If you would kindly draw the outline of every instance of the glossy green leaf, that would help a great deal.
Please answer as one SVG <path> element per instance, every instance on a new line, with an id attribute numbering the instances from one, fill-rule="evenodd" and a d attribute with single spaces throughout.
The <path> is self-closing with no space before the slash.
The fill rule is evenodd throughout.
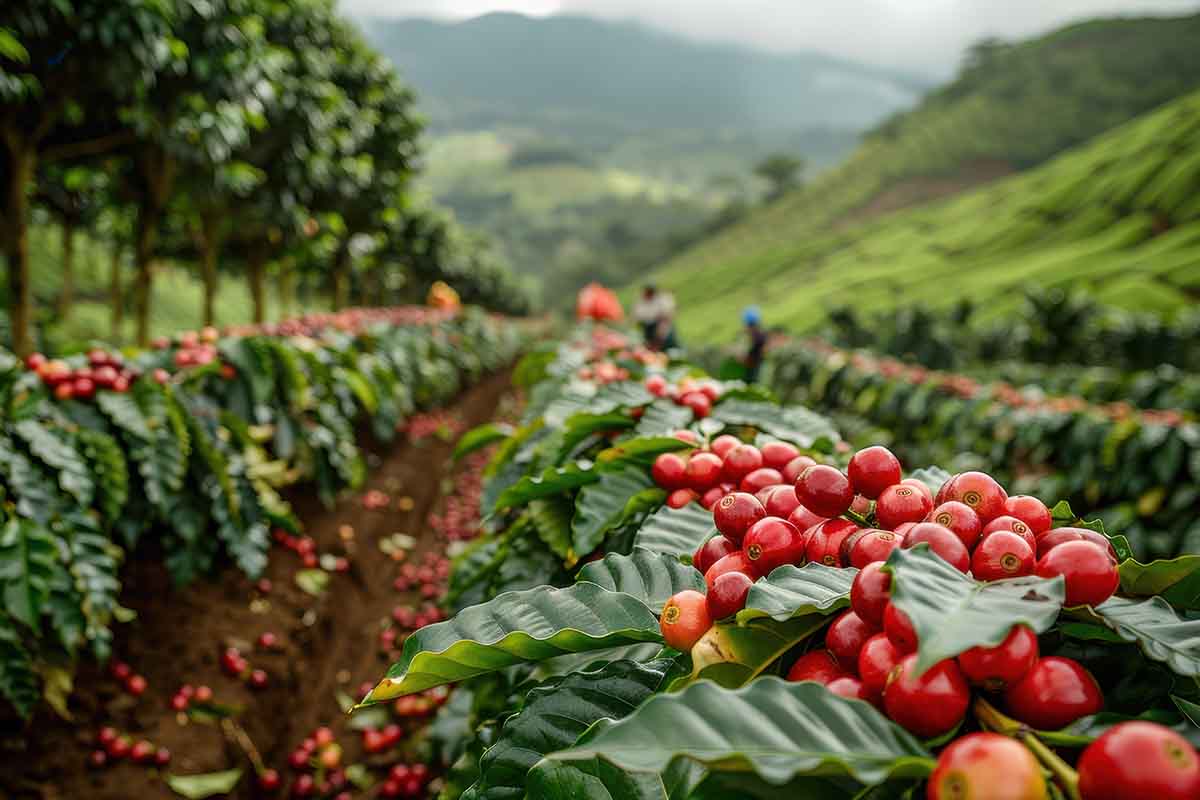
<path id="1" fill-rule="evenodd" d="M 601 719 L 620 719 L 627 715 L 654 693 L 665 673 L 664 665 L 643 665 L 628 661 L 616 661 L 594 670 L 574 673 L 560 680 L 548 681 L 530 691 L 520 711 L 505 722 L 496 741 L 480 758 L 480 778 L 464 797 L 476 800 L 518 800 L 524 796 L 527 773 L 545 754 L 570 747 L 590 725 Z"/>
<path id="2" fill-rule="evenodd" d="M 512 436 L 515 430 L 512 426 L 504 423 L 488 423 L 472 429 L 459 438 L 452 457 L 457 460 L 497 442 L 505 440 Z"/>
<path id="3" fill-rule="evenodd" d="M 684 428 L 691 422 L 694 415 L 690 408 L 678 405 L 669 399 L 659 398 L 644 408 L 643 413 L 634 430 L 635 434 L 640 437 L 654 437 L 667 435 L 674 431 Z"/>
<path id="4" fill-rule="evenodd" d="M 574 509 L 568 498 L 560 496 L 552 496 L 532 501 L 529 505 L 529 516 L 540 539 L 569 567 L 574 565 L 579 557 L 572 547 L 571 530 L 571 521 Z"/>
<path id="5" fill-rule="evenodd" d="M 241 768 L 224 771 L 191 775 L 182 775 L 168 774 L 165 779 L 169 788 L 176 793 L 189 800 L 200 800 L 213 796 L 230 794 L 237 785 L 243 773 Z"/>
<path id="6" fill-rule="evenodd" d="M 1023 623 L 1039 633 L 1049 630 L 1056 620 L 1066 594 L 1062 576 L 1050 579 L 1031 576 L 984 583 L 965 575 L 934 554 L 926 544 L 910 549 L 898 549 L 892 552 L 884 568 L 892 573 L 891 601 L 911 619 L 919 641 L 917 669 L 922 671 L 942 660 L 953 657 L 974 646 L 996 646 L 1004 640 L 1013 626 Z"/>
<path id="7" fill-rule="evenodd" d="M 765 677 L 733 691 L 704 680 L 676 693 L 655 695 L 622 721 L 598 723 L 582 736 L 574 748 L 551 755 L 551 761 L 563 763 L 600 758 L 628 771 L 663 773 L 676 759 L 692 759 L 715 771 L 751 771 L 771 783 L 781 784 L 801 775 L 846 776 L 868 785 L 880 783 L 891 777 L 923 777 L 935 766 L 932 756 L 921 743 L 866 702 L 841 698 L 813 682 L 789 683 L 774 677 Z"/>
<path id="8" fill-rule="evenodd" d="M 568 418 L 564 424 L 563 437 L 559 452 L 563 457 L 591 435 L 605 432 L 627 430 L 635 426 L 636 421 L 625 412 L 614 411 L 602 414 L 577 413 Z"/>
<path id="9" fill-rule="evenodd" d="M 575 553 L 581 556 L 591 552 L 600 544 L 607 532 L 618 526 L 633 514 L 657 506 L 665 499 L 665 492 L 656 488 L 644 470 L 636 467 L 628 467 L 620 471 L 612 472 L 601 472 L 599 480 L 582 488 L 576 499 L 575 513 L 571 523 L 572 546 Z M 639 496 L 648 490 L 648 494 Z"/>
<path id="10" fill-rule="evenodd" d="M 599 473 L 591 468 L 584 468 L 574 463 L 561 467 L 550 467 L 537 476 L 525 476 L 503 491 L 496 500 L 495 507 L 497 511 L 524 505 L 535 499 L 551 496 L 576 489 L 599 480 Z"/>
<path id="11" fill-rule="evenodd" d="M 714 407 L 710 417 L 727 425 L 741 425 L 750 426 L 783 440 L 791 442 L 802 448 L 811 449 L 831 450 L 834 443 L 840 440 L 840 436 L 828 419 L 807 409 L 795 406 L 782 406 L 772 403 L 734 399 L 720 402 Z"/>
<path id="12" fill-rule="evenodd" d="M 1183 609 L 1200 609 L 1200 555 L 1189 554 L 1168 560 L 1157 560 L 1145 565 L 1129 558 L 1120 564 L 1121 594 L 1129 596 L 1148 596 L 1161 595 L 1175 607 Z"/>
<path id="13" fill-rule="evenodd" d="M 578 574 L 578 580 L 589 581 L 612 591 L 618 591 L 638 598 L 657 614 L 672 595 L 688 588 L 704 593 L 706 586 L 703 575 L 693 567 L 682 563 L 675 557 L 641 548 L 636 546 L 630 555 L 612 553 L 583 567 Z"/>
<path id="14" fill-rule="evenodd" d="M 711 513 L 696 503 L 691 503 L 677 509 L 664 506 L 650 516 L 641 526 L 634 539 L 634 546 L 678 557 L 690 556 L 700 544 L 716 532 Z"/>
<path id="15" fill-rule="evenodd" d="M 385 677 L 363 702 L 368 704 L 454 682 L 524 662 L 538 661 L 567 653 L 577 653 L 632 643 L 662 641 L 657 618 L 639 599 L 585 582 L 561 589 L 546 586 L 501 594 L 489 601 L 462 610 L 452 619 L 419 629 L 406 639 L 400 661 L 392 666 Z"/>
<path id="16" fill-rule="evenodd" d="M 670 436 L 659 436 L 628 439 L 602 451 L 596 456 L 597 467 L 601 469 L 623 469 L 630 465 L 639 465 L 647 473 L 657 456 L 665 453 L 691 449 L 692 445 Z"/>
<path id="17" fill-rule="evenodd" d="M 745 607 L 737 616 L 739 623 L 766 616 L 779 621 L 815 613 L 828 614 L 848 605 L 851 585 L 858 570 L 851 568 L 836 568 L 813 562 L 801 566 L 783 565 L 756 581 L 750 590 Z"/>
<path id="18" fill-rule="evenodd" d="M 0 530 L 0 595 L 4 611 L 34 631 L 40 630 L 42 610 L 49 597 L 50 586 L 57 562 L 57 548 L 51 535 L 30 520 L 10 519 Z"/>
<path id="19" fill-rule="evenodd" d="M 1133 553 L 1128 541 L 1124 536 L 1111 534 L 1106 531 L 1102 521 L 1098 520 L 1084 520 L 1075 515 L 1068 502 L 1064 500 L 1059 502 L 1051 509 L 1052 521 L 1055 527 L 1079 527 L 1097 532 L 1105 536 L 1110 540 L 1117 555 L 1117 560 L 1123 562 L 1133 557 Z"/>
<path id="20" fill-rule="evenodd" d="M 691 648 L 692 670 L 690 675 L 681 676 L 671 684 L 672 691 L 699 680 L 709 680 L 728 688 L 735 688 L 744 685 L 762 674 L 782 656 L 824 626 L 828 618 L 819 613 L 780 622 L 767 618 L 753 620 L 746 624 L 720 623 L 715 625 Z"/>
<path id="21" fill-rule="evenodd" d="M 1127 641 L 1136 642 L 1148 658 L 1164 663 L 1177 674 L 1192 677 L 1200 676 L 1200 619 L 1184 620 L 1161 596 L 1138 600 L 1114 596 L 1090 612 Z"/>

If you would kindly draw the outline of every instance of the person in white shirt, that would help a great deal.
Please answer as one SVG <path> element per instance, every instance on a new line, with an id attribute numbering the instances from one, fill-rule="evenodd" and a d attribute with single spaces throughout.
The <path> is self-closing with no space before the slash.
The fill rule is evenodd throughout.
<path id="1" fill-rule="evenodd" d="M 664 350 L 676 346 L 674 327 L 675 300 L 669 292 L 659 291 L 655 285 L 648 284 L 643 287 L 642 295 L 634 307 L 634 317 L 642 330 L 646 345 L 653 349 Z"/>

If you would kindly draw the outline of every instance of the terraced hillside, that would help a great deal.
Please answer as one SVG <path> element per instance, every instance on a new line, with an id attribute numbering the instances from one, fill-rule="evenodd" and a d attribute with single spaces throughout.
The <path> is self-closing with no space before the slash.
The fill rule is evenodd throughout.
<path id="1" fill-rule="evenodd" d="M 672 260 L 654 273 L 655 280 L 677 293 L 683 336 L 731 338 L 740 324 L 732 309 L 755 302 L 763 307 L 767 321 L 801 331 L 818 325 L 829 308 L 851 303 L 865 310 L 883 310 L 912 302 L 941 307 L 969 295 L 987 308 L 982 318 L 1013 308 L 1025 284 L 1085 286 L 1105 302 L 1124 307 L 1170 311 L 1200 300 L 1200 93 L 1193 93 L 1113 130 L 1034 169 L 951 198 L 904 210 L 853 213 L 872 192 L 863 187 L 871 180 L 856 173 L 871 166 L 865 153 L 809 189 L 798 192 Z M 915 181 L 908 186 L 933 185 L 937 181 Z"/>

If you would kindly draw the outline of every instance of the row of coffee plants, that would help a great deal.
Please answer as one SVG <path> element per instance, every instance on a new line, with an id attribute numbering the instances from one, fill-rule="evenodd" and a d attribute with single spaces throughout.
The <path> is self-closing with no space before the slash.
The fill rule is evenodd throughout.
<path id="1" fill-rule="evenodd" d="M 1022 391 L 1052 396 L 1075 395 L 1095 404 L 1127 405 L 1135 408 L 1177 410 L 1195 417 L 1200 413 L 1200 375 L 1185 372 L 1173 366 L 1164 364 L 1154 369 L 1127 372 L 1103 366 L 1060 365 L 1050 366 L 1018 361 L 1003 361 L 965 369 L 964 373 L 982 380 L 1005 381 Z"/>
<path id="2" fill-rule="evenodd" d="M 386 441 L 413 410 L 439 403 L 515 357 L 522 338 L 516 326 L 476 311 L 455 314 L 414 307 L 378 310 L 356 309 L 221 335 L 214 329 L 185 333 L 129 358 L 101 349 L 63 360 L 33 355 L 24 364 L 0 351 L 0 694 L 28 715 L 40 697 L 42 684 L 61 686 L 85 650 L 104 660 L 110 654 L 113 624 L 128 618 L 119 601 L 124 556 L 149 537 L 178 584 L 197 578 L 228 557 L 250 577 L 264 568 L 272 528 L 295 533 L 299 525 L 278 490 L 299 481 L 311 481 L 328 502 L 340 488 L 358 486 L 366 467 L 355 441 L 367 430 Z"/>
<path id="3" fill-rule="evenodd" d="M 1200 552 L 1200 523 L 1194 511 L 1200 499 L 1200 425 L 1175 412 L 1143 411 L 1092 405 L 1076 397 L 1034 397 L 1001 384 L 983 383 L 959 374 L 938 372 L 861 351 L 843 351 L 813 339 L 778 348 L 771 358 L 770 383 L 783 397 L 831 412 L 847 412 L 893 434 L 895 451 L 908 461 L 965 469 L 984 464 L 1020 492 L 1069 501 L 1092 510 L 1111 528 L 1123 530 L 1138 557 L 1165 557 L 1184 552 Z"/>
<path id="4" fill-rule="evenodd" d="M 1003 785 L 1011 798 L 1184 798 L 1200 790 L 1200 619 L 1200 555 L 1140 565 L 1123 537 L 1077 518 L 1065 503 L 1050 509 L 1032 496 L 1012 496 L 986 474 L 919 469 L 904 477 L 900 462 L 882 447 L 852 453 L 827 420 L 803 408 L 781 405 L 763 390 L 721 383 L 635 347 L 618 334 L 595 328 L 566 344 L 526 356 L 515 373 L 530 402 L 519 427 L 483 426 L 462 437 L 459 452 L 500 443 L 485 473 L 483 534 L 456 557 L 450 580 L 451 618 L 411 633 L 396 664 L 362 702 L 367 706 L 450 684 L 457 688 L 434 726 L 469 736 L 441 794 L 447 798 L 725 798 L 1000 797 L 986 792 Z"/>

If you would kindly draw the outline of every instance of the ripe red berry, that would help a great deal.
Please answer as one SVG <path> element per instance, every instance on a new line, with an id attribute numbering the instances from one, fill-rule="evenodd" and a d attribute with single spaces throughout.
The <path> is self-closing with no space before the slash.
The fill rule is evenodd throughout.
<path id="1" fill-rule="evenodd" d="M 901 543 L 894 533 L 886 531 L 866 529 L 851 546 L 849 553 L 849 564 L 855 568 L 862 569 L 872 562 L 885 562 L 893 550 L 899 548 Z"/>
<path id="2" fill-rule="evenodd" d="M 835 679 L 850 675 L 837 662 L 827 650 L 814 650 L 802 656 L 792 665 L 787 675 L 787 680 L 792 682 L 813 681 L 826 685 Z"/>
<path id="3" fill-rule="evenodd" d="M 868 639 L 860 649 L 857 670 L 860 679 L 873 698 L 880 698 L 886 685 L 888 677 L 904 655 L 898 650 L 885 633 L 878 633 Z"/>
<path id="4" fill-rule="evenodd" d="M 127 681 L 133 674 L 132 668 L 128 663 L 121 661 L 114 661 L 110 667 L 110 673 L 115 680 L 122 682 Z"/>
<path id="5" fill-rule="evenodd" d="M 679 403 L 691 409 L 697 419 L 702 419 L 708 416 L 711 412 L 712 402 L 707 395 L 702 392 L 688 392 L 681 397 Z"/>
<path id="6" fill-rule="evenodd" d="M 765 442 L 760 449 L 764 466 L 781 471 L 794 459 L 800 456 L 799 450 L 792 444 L 781 441 Z"/>
<path id="7" fill-rule="evenodd" d="M 168 765 L 171 760 L 171 754 L 168 748 L 160 747 L 155 751 L 154 758 L 154 762 L 157 766 L 162 767 Z"/>
<path id="8" fill-rule="evenodd" d="M 723 459 L 723 476 L 726 481 L 737 484 L 747 475 L 763 466 L 763 457 L 758 448 L 749 444 L 740 444 L 728 450 Z"/>
<path id="9" fill-rule="evenodd" d="M 835 518 L 826 521 L 810 529 L 806 534 L 805 555 L 807 560 L 833 567 L 843 567 L 847 565 L 841 561 L 841 546 L 845 539 L 859 529 L 855 523 L 841 518 Z"/>
<path id="10" fill-rule="evenodd" d="M 693 566 L 702 573 L 706 572 L 715 562 L 726 555 L 738 551 L 739 547 L 723 535 L 717 534 L 698 547 L 693 556 Z"/>
<path id="11" fill-rule="evenodd" d="M 962 721 L 968 708 L 970 691 L 966 681 L 956 663 L 951 659 L 939 662 L 916 678 L 916 665 L 917 657 L 915 653 L 904 657 L 891 673 L 884 691 L 884 708 L 887 716 L 911 732 L 923 738 L 933 738 L 951 730 Z"/>
<path id="12" fill-rule="evenodd" d="M 924 519 L 932 507 L 932 501 L 917 488 L 904 484 L 897 484 L 885 488 L 878 497 L 875 510 L 877 523 L 883 528 L 893 530 L 900 525 L 906 523 L 917 522 Z"/>
<path id="13" fill-rule="evenodd" d="M 999 692 L 1021 680 L 1039 659 L 1039 648 L 1036 634 L 1026 625 L 1018 625 L 1013 627 L 1002 643 L 994 647 L 976 646 L 958 655 L 959 665 L 969 682 L 993 692 Z"/>
<path id="14" fill-rule="evenodd" d="M 190 699 L 181 694 L 175 694 L 170 701 L 170 707 L 175 711 L 179 712 L 186 711 L 190 705 Z"/>
<path id="15" fill-rule="evenodd" d="M 141 696 L 145 691 L 147 687 L 147 681 L 143 676 L 135 674 L 130 677 L 126 682 L 125 687 L 128 693 L 135 697 Z"/>
<path id="16" fill-rule="evenodd" d="M 711 510 L 718 501 L 728 493 L 723 487 L 719 486 L 708 489 L 700 498 L 700 505 L 707 510 Z"/>
<path id="17" fill-rule="evenodd" d="M 708 616 L 713 620 L 719 620 L 733 615 L 744 608 L 749 591 L 753 584 L 753 580 L 743 573 L 732 571 L 718 576 L 714 581 L 711 589 L 706 596 Z"/>
<path id="18" fill-rule="evenodd" d="M 95 750 L 90 753 L 88 759 L 88 766 L 94 769 L 99 769 L 106 766 L 108 761 L 108 754 L 103 750 Z"/>
<path id="19" fill-rule="evenodd" d="M 111 759 L 122 759 L 129 755 L 133 744 L 130 738 L 126 736 L 120 736 L 106 746 L 106 752 Z"/>
<path id="20" fill-rule="evenodd" d="M 832 622 L 827 630 L 825 640 L 826 649 L 832 654 L 840 665 L 849 672 L 857 671 L 858 658 L 862 647 L 869 638 L 879 632 L 877 628 L 860 618 L 853 610 L 843 612 Z"/>
<path id="21" fill-rule="evenodd" d="M 683 457 L 677 453 L 661 453 L 654 461 L 651 472 L 652 478 L 659 487 L 671 490 L 685 489 L 688 485 L 686 472 L 687 463 Z"/>
<path id="22" fill-rule="evenodd" d="M 711 590 L 714 581 L 722 574 L 732 571 L 741 572 L 753 578 L 758 577 L 753 564 L 741 549 L 719 559 L 713 563 L 705 573 L 705 578 L 708 589 Z"/>
<path id="23" fill-rule="evenodd" d="M 749 527 L 766 516 L 766 512 L 763 506 L 752 494 L 744 492 L 734 492 L 723 497 L 713 508 L 714 523 L 718 531 L 736 545 L 740 544 Z"/>
<path id="24" fill-rule="evenodd" d="M 1027 542 L 1017 534 L 1006 531 L 996 531 L 983 539 L 976 548 L 971 559 L 971 572 L 977 580 L 989 581 L 1032 575 L 1036 564 L 1034 553 Z"/>
<path id="25" fill-rule="evenodd" d="M 269 683 L 269 676 L 264 670 L 258 669 L 254 669 L 251 673 L 249 679 L 250 686 L 255 689 L 263 689 L 267 687 Z"/>
<path id="26" fill-rule="evenodd" d="M 910 486 L 928 498 L 930 502 L 930 508 L 933 508 L 933 500 L 934 496 L 933 492 L 926 483 L 919 479 L 915 478 L 907 478 L 900 481 L 902 485 Z"/>
<path id="27" fill-rule="evenodd" d="M 767 515 L 787 519 L 800 505 L 799 501 L 791 484 L 780 484 L 763 490 L 767 498 L 764 507 Z"/>
<path id="28" fill-rule="evenodd" d="M 950 530 L 957 535 L 968 550 L 973 549 L 980 537 L 983 527 L 978 516 L 972 508 L 958 501 L 947 501 L 933 509 L 925 520 L 936 523 Z"/>
<path id="29" fill-rule="evenodd" d="M 951 500 L 963 502 L 974 510 L 983 524 L 1005 513 L 1005 506 L 1008 496 L 1004 489 L 990 476 L 984 473 L 972 471 L 962 473 L 952 478 L 949 487 L 943 485 L 944 497 L 939 503 Z"/>
<path id="30" fill-rule="evenodd" d="M 691 651 L 692 646 L 712 627 L 712 621 L 708 613 L 705 595 L 693 590 L 684 590 L 669 598 L 662 612 L 660 623 L 663 638 L 667 645 L 683 652 Z"/>
<path id="31" fill-rule="evenodd" d="M 751 472 L 743 477 L 739 484 L 740 491 L 751 493 L 756 493 L 766 488 L 782 483 L 782 476 L 777 470 L 766 467 L 762 467 Z"/>
<path id="32" fill-rule="evenodd" d="M 795 485 L 796 494 L 802 505 L 819 515 L 832 518 L 841 515 L 849 508 L 854 498 L 854 493 L 849 479 L 841 472 L 833 467 L 825 465 L 816 465 L 808 468 L 797 479 Z"/>
<path id="33" fill-rule="evenodd" d="M 1066 584 L 1065 606 L 1087 605 L 1096 606 L 1109 599 L 1119 586 L 1120 578 L 1116 566 L 1105 551 L 1092 542 L 1076 541 L 1058 545 L 1045 554 L 1037 563 L 1036 571 L 1039 576 L 1048 578 L 1062 575 Z"/>
<path id="34" fill-rule="evenodd" d="M 279 646 L 279 639 L 275 633 L 268 631 L 264 631 L 258 638 L 257 643 L 260 648 L 268 650 L 272 650 Z"/>
<path id="35" fill-rule="evenodd" d="M 915 652 L 918 646 L 918 637 L 909 617 L 893 603 L 889 601 L 884 610 L 883 623 L 884 631 L 897 650 L 904 654 Z"/>
<path id="36" fill-rule="evenodd" d="M 155 748 L 148 740 L 138 740 L 131 748 L 129 752 L 130 759 L 138 763 L 144 763 L 154 758 Z"/>
<path id="37" fill-rule="evenodd" d="M 1008 497 L 1004 505 L 1004 514 L 1019 519 L 1029 526 L 1035 536 L 1048 530 L 1052 527 L 1052 515 L 1045 505 L 1038 498 L 1025 495 L 1016 495 Z"/>
<path id="38" fill-rule="evenodd" d="M 954 741 L 939 756 L 937 766 L 929 779 L 926 795 L 927 800 L 962 800 L 966 798 L 994 798 L 998 800 L 1044 800 L 1048 796 L 1040 765 L 1029 749 L 1015 740 L 999 734 L 982 732 L 969 734 Z"/>
<path id="39" fill-rule="evenodd" d="M 1037 538 L 1037 551 L 1039 558 L 1045 555 L 1051 550 L 1061 544 L 1071 541 L 1087 541 L 1095 544 L 1107 553 L 1115 565 L 1119 561 L 1112 543 L 1104 534 L 1084 528 L 1068 527 L 1051 529 Z"/>
<path id="40" fill-rule="evenodd" d="M 1038 730 L 1058 730 L 1085 716 L 1100 712 L 1105 704 L 1100 688 L 1090 673 L 1076 661 L 1062 657 L 1046 657 L 1038 660 L 1022 679 L 1009 687 L 1005 694 L 1005 703 L 1010 714 L 1015 718 Z"/>
<path id="41" fill-rule="evenodd" d="M 845 676 L 835 679 L 826 684 L 826 688 L 831 692 L 847 699 L 856 699 L 874 703 L 874 696 L 858 678 L 850 676 Z"/>
<path id="42" fill-rule="evenodd" d="M 795 457 L 784 466 L 780 471 L 784 478 L 784 482 L 793 485 L 801 473 L 810 466 L 814 466 L 817 462 L 809 456 L 800 455 Z"/>
<path id="43" fill-rule="evenodd" d="M 755 573 L 759 575 L 767 575 L 774 569 L 785 564 L 802 564 L 805 556 L 805 545 L 802 533 L 785 520 L 774 517 L 765 517 L 752 525 L 747 531 L 742 543 L 742 550 L 753 564 Z"/>
<path id="44" fill-rule="evenodd" d="M 213 691 L 208 685 L 201 685 L 195 688 L 194 700 L 199 703 L 207 703 L 212 701 L 213 697 Z"/>
<path id="45" fill-rule="evenodd" d="M 850 595 L 851 607 L 860 618 L 877 628 L 882 628 L 885 609 L 889 601 L 891 575 L 882 570 L 883 562 L 873 562 L 862 567 L 852 582 Z"/>
<path id="46" fill-rule="evenodd" d="M 723 460 L 727 453 L 733 448 L 743 443 L 737 437 L 727 434 L 723 434 L 713 439 L 710 445 L 710 450 Z"/>
<path id="47" fill-rule="evenodd" d="M 788 521 L 794 525 L 803 533 L 828 519 L 815 514 L 802 505 L 798 505 L 787 517 Z"/>
<path id="48" fill-rule="evenodd" d="M 690 489 L 678 489 L 671 492 L 667 497 L 666 504 L 670 507 L 676 509 L 682 508 L 699 497 L 696 492 Z"/>
<path id="49" fill-rule="evenodd" d="M 1129 721 L 1114 725 L 1085 749 L 1078 763 L 1079 789 L 1082 796 L 1088 800 L 1192 800 L 1200 797 L 1200 755 L 1188 741 L 1173 730 L 1155 723 L 1140 721 Z"/>
<path id="50" fill-rule="evenodd" d="M 884 447 L 877 445 L 857 451 L 850 459 L 847 472 L 854 491 L 870 499 L 876 499 L 885 488 L 900 483 L 902 474 L 900 462 L 892 452 Z"/>
<path id="51" fill-rule="evenodd" d="M 312 795 L 316 787 L 314 778 L 310 775 L 306 774 L 298 775 L 292 785 L 291 792 L 292 796 L 297 797 L 308 797 Z"/>
<path id="52" fill-rule="evenodd" d="M 273 769 L 265 769 L 258 777 L 258 788 L 265 792 L 273 792 L 279 789 L 282 781 L 278 772 Z"/>
<path id="53" fill-rule="evenodd" d="M 685 470 L 685 476 L 688 487 L 700 493 L 704 492 L 719 483 L 722 469 L 722 461 L 716 454 L 708 452 L 693 453 L 687 464 Z"/>
<path id="54" fill-rule="evenodd" d="M 693 445 L 699 445 L 699 437 L 695 432 L 686 429 L 674 430 L 670 435 L 680 441 Z"/>
<path id="55" fill-rule="evenodd" d="M 1032 552 L 1036 554 L 1038 549 L 1036 537 L 1031 528 L 1023 521 L 1013 516 L 1003 515 L 994 519 L 984 527 L 980 537 L 980 541 L 993 533 L 1003 531 L 1014 533 L 1022 538 L 1029 545 Z"/>
<path id="56" fill-rule="evenodd" d="M 905 536 L 902 547 L 910 549 L 921 543 L 927 543 L 932 552 L 963 573 L 969 572 L 970 564 L 970 555 L 967 548 L 955 533 L 937 523 L 925 522 L 913 526 Z"/>
<path id="57" fill-rule="evenodd" d="M 97 736 L 97 740 L 100 745 L 106 747 L 114 741 L 120 736 L 119 732 L 114 728 L 110 726 L 105 726 L 100 729 Z"/>

